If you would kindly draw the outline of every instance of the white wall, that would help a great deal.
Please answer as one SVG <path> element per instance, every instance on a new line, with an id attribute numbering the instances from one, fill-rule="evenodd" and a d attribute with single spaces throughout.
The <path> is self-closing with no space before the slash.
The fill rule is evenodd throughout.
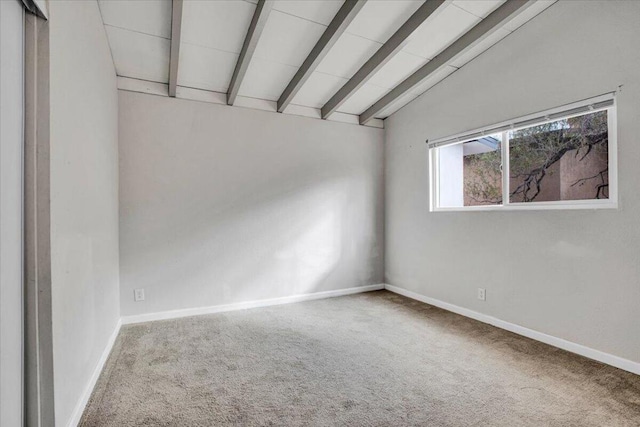
<path id="1" fill-rule="evenodd" d="M 50 30 L 51 174 L 51 230 L 54 369 L 56 425 L 66 426 L 79 404 L 119 319 L 118 196 L 118 109 L 115 71 L 96 1 L 49 1 Z"/>
<path id="2" fill-rule="evenodd" d="M 386 134 L 386 279 L 390 284 L 640 363 L 640 192 L 637 187 L 640 180 L 640 54 L 638 32 L 640 25 L 640 1 L 560 1 L 501 42 L 385 121 Z M 618 98 L 618 137 L 620 210 L 429 213 L 428 156 L 425 141 L 490 124 L 615 90 L 622 83 L 623 89 Z M 487 302 L 476 300 L 476 287 L 487 288 Z"/>
<path id="3" fill-rule="evenodd" d="M 17 0 L 0 1 L 0 188 L 0 426 L 21 426 L 23 419 L 23 383 L 22 379 L 23 367 L 23 341 L 22 337 L 23 301 L 23 197 L 22 193 L 23 179 L 23 62 L 24 11 L 22 3 Z"/>
<path id="4" fill-rule="evenodd" d="M 122 315 L 129 315 L 226 304 L 376 284 L 383 280 L 383 130 L 267 112 L 120 91 L 120 250 Z M 134 302 L 135 288 L 145 288 L 145 302 Z"/>

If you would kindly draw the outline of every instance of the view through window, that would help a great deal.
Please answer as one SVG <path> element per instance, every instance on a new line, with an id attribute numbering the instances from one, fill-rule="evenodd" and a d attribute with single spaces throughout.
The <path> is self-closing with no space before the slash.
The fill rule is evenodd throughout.
<path id="1" fill-rule="evenodd" d="M 509 196 L 511 202 L 604 199 L 608 199 L 608 129 L 607 110 L 534 126 L 509 133 L 509 171 L 510 189 Z"/>
<path id="2" fill-rule="evenodd" d="M 584 112 L 552 120 L 545 120 L 524 126 L 445 145 L 432 149 L 432 161 L 436 208 L 458 208 L 462 207 L 536 205 L 540 202 L 569 205 L 578 201 L 583 205 L 589 201 L 600 202 L 607 201 L 610 196 L 610 113 L 613 106 L 599 111 Z"/>

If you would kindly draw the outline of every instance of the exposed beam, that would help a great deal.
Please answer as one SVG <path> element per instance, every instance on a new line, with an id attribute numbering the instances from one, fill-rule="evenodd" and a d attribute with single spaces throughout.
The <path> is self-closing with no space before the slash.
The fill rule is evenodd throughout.
<path id="1" fill-rule="evenodd" d="M 240 55 L 235 67 L 229 88 L 227 94 L 227 105 L 233 105 L 238 94 L 240 87 L 258 43 L 259 39 L 264 28 L 273 5 L 273 0 L 259 0 L 242 47 Z"/>
<path id="2" fill-rule="evenodd" d="M 277 112 L 283 112 L 326 55 L 356 16 L 365 4 L 367 0 L 346 0 L 314 47 L 280 97 L 277 103 Z"/>
<path id="3" fill-rule="evenodd" d="M 501 27 L 509 20 L 533 4 L 536 0 L 507 0 L 505 3 L 485 18 L 430 61 L 407 78 L 360 115 L 360 123 L 363 124 L 372 119 L 385 108 L 430 76 L 445 67 L 458 57 L 485 39 Z"/>
<path id="4" fill-rule="evenodd" d="M 322 118 L 326 119 L 331 114 L 336 111 L 339 107 L 363 85 L 403 47 L 412 33 L 423 23 L 430 17 L 435 15 L 437 11 L 441 11 L 452 0 L 427 0 L 388 40 L 354 75 L 322 108 Z"/>
<path id="5" fill-rule="evenodd" d="M 172 0 L 172 15 L 171 38 L 170 56 L 169 79 L 169 96 L 174 97 L 176 96 L 179 56 L 181 35 L 183 0 Z"/>

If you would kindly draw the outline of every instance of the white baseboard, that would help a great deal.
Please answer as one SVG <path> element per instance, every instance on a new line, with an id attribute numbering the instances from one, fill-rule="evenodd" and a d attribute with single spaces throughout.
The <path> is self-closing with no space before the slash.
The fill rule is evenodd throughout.
<path id="1" fill-rule="evenodd" d="M 342 296 L 372 291 L 381 290 L 385 288 L 385 284 L 375 284 L 371 285 L 306 294 L 296 295 L 277 298 L 235 303 L 231 304 L 166 311 L 137 315 L 125 316 L 121 318 L 123 324 L 132 324 L 152 321 L 178 318 L 246 309 L 264 307 L 306 301 L 321 299 Z"/>
<path id="2" fill-rule="evenodd" d="M 114 330 L 109 338 L 102 354 L 79 400 L 76 405 L 71 418 L 68 423 L 68 427 L 76 427 L 79 423 L 96 384 L 114 345 L 122 324 L 121 319 L 119 319 Z"/>
<path id="3" fill-rule="evenodd" d="M 636 374 L 640 375 L 640 363 L 636 362 L 594 349 L 540 332 L 518 325 L 484 314 L 436 299 L 432 298 L 401 288 L 392 285 L 386 284 L 385 289 L 412 299 L 426 303 L 494 326 L 550 345 L 624 370 Z"/>

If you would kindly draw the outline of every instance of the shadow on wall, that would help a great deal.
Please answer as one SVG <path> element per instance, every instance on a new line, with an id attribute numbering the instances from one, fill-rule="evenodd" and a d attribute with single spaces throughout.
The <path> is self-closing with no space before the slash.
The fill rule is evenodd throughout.
<path id="1" fill-rule="evenodd" d="M 146 302 L 134 309 L 146 312 L 224 304 L 263 299 L 378 283 L 382 281 L 382 262 L 376 224 L 376 207 L 379 203 L 372 188 L 372 181 L 368 176 L 337 177 L 328 171 L 312 173 L 305 180 L 293 181 L 282 172 L 276 182 L 262 182 L 250 187 L 244 186 L 222 202 L 204 194 L 196 199 L 177 194 L 150 203 L 146 202 L 134 209 L 125 208 L 123 214 L 128 217 L 121 226 L 121 279 L 123 290 L 123 315 L 133 312 L 129 308 L 133 288 L 146 288 Z M 176 204 L 174 199 L 182 199 L 182 203 Z"/>

